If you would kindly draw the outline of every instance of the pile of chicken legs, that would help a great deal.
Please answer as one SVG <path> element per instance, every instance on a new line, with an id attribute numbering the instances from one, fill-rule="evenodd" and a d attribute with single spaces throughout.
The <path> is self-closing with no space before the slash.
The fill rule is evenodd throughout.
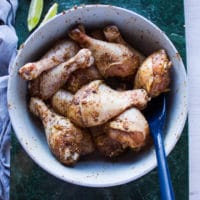
<path id="1" fill-rule="evenodd" d="M 78 25 L 68 32 L 68 37 L 59 41 L 42 57 L 38 61 L 25 64 L 19 70 L 19 75 L 24 79 L 29 81 L 28 86 L 30 98 L 29 104 L 29 108 L 32 113 L 41 119 L 44 126 L 47 142 L 51 151 L 60 162 L 66 165 L 72 165 L 76 163 L 81 156 L 92 153 L 96 149 L 103 155 L 110 158 L 118 156 L 124 152 L 128 148 L 138 151 L 148 143 L 149 137 L 149 128 L 148 123 L 140 110 L 145 109 L 149 100 L 169 90 L 171 61 L 170 63 L 166 53 L 163 49 L 157 51 L 146 57 L 127 43 L 123 38 L 118 28 L 114 25 L 107 26 L 103 29 L 94 30 L 87 34 L 83 25 Z M 117 82 L 127 80 L 132 84 L 131 89 L 127 89 L 125 85 L 122 89 L 121 87 L 111 88 L 108 80 L 111 78 Z"/>

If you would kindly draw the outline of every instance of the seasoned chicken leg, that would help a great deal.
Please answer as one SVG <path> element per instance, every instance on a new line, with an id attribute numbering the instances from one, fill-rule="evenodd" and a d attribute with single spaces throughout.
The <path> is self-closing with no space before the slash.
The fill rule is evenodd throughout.
<path id="1" fill-rule="evenodd" d="M 95 58 L 95 63 L 101 74 L 105 77 L 109 77 L 113 76 L 124 77 L 131 75 L 135 73 L 139 66 L 139 57 L 131 52 L 130 49 L 125 46 L 121 44 L 111 43 L 95 39 L 92 38 L 87 35 L 78 28 L 75 28 L 69 32 L 69 36 L 74 40 L 79 43 L 82 47 L 89 48 L 92 52 Z"/>
<path id="2" fill-rule="evenodd" d="M 115 140 L 112 139 L 108 136 L 107 135 L 104 130 L 104 127 L 100 126 L 98 126 L 90 128 L 94 142 L 97 148 L 101 154 L 107 157 L 115 157 L 123 153 L 124 151 L 121 144 Z M 56 111 L 64 116 L 67 116 L 67 108 L 70 104 L 73 98 L 73 95 L 70 93 L 64 90 L 60 90 L 54 94 L 51 101 L 51 104 L 55 111 Z"/>
<path id="3" fill-rule="evenodd" d="M 138 55 L 140 60 L 140 66 L 145 59 L 145 56 L 143 55 L 135 49 L 125 41 L 121 35 L 121 34 L 117 26 L 113 25 L 112 25 L 110 26 L 105 27 L 103 31 L 104 31 L 104 34 L 107 40 L 110 42 L 122 44 L 126 46 L 132 51 L 134 55 Z"/>
<path id="4" fill-rule="evenodd" d="M 140 67 L 136 75 L 134 84 L 134 88 L 137 89 L 142 88 L 146 90 L 150 97 L 155 97 L 164 92 L 168 91 L 168 87 L 170 82 L 170 69 L 172 64 L 169 60 L 165 51 L 166 50 L 161 49 L 147 57 L 146 59 Z"/>
<path id="5" fill-rule="evenodd" d="M 111 158 L 116 157 L 123 153 L 125 149 L 122 146 L 118 141 L 114 140 L 105 133 L 104 128 L 103 126 L 98 126 L 90 128 L 91 133 L 92 131 L 92 136 L 94 140 L 96 147 L 100 153 L 106 157 L 107 157 Z"/>
<path id="6" fill-rule="evenodd" d="M 148 123 L 145 118 L 139 110 L 135 108 L 130 108 L 117 117 L 106 124 L 105 127 L 106 132 L 109 136 L 111 138 L 114 140 L 118 141 L 124 148 L 127 147 L 138 150 L 146 144 L 148 140 L 149 136 L 149 127 Z"/>
<path id="7" fill-rule="evenodd" d="M 68 118 L 78 125 L 84 127 L 88 127 L 100 125 L 115 117 L 131 106 L 135 106 L 139 108 L 139 109 L 143 109 L 147 104 L 148 98 L 147 94 L 145 90 L 140 90 L 120 91 L 116 91 L 112 89 L 106 85 L 101 81 L 97 80 L 90 83 L 84 86 L 74 95 L 73 99 L 68 108 Z"/>
<path id="8" fill-rule="evenodd" d="M 102 79 L 102 77 L 95 65 L 94 65 L 90 67 L 85 69 L 80 69 L 76 71 L 72 74 L 71 75 L 68 80 L 64 88 L 73 93 L 77 92 L 82 86 L 94 80 L 98 80 Z"/>
<path id="9" fill-rule="evenodd" d="M 37 98 L 32 97 L 30 101 L 30 111 L 41 119 L 44 126 L 47 140 L 50 149 L 57 159 L 61 162 L 66 165 L 71 165 L 77 162 L 80 156 L 80 155 L 84 155 L 93 152 L 94 148 L 90 134 L 85 130 L 81 129 L 77 127 L 66 118 L 58 115 L 48 109 L 48 108 L 43 101 Z"/>
<path id="10" fill-rule="evenodd" d="M 52 106 L 55 111 L 60 114 L 67 117 L 67 109 L 71 102 L 73 98 L 73 95 L 69 92 L 65 90 L 61 89 L 59 90 L 52 96 L 51 103 Z"/>
<path id="11" fill-rule="evenodd" d="M 91 56 L 91 51 L 87 49 L 81 49 L 76 55 L 65 62 L 48 71 L 42 73 L 38 78 L 29 83 L 30 94 L 33 96 L 37 96 L 45 100 L 52 96 L 56 91 L 63 86 L 68 79 L 70 74 L 76 70 L 82 68 L 86 68 L 92 65 L 94 61 L 94 59 L 92 55 Z"/>
<path id="12" fill-rule="evenodd" d="M 70 40 L 62 40 L 53 46 L 53 48 L 48 51 L 41 59 L 35 62 L 29 63 L 26 64 L 19 69 L 19 73 L 22 78 L 28 80 L 32 80 L 38 77 L 42 72 L 52 68 L 61 63 L 67 60 L 72 57 L 77 53 L 79 49 L 78 45 L 74 42 Z"/>

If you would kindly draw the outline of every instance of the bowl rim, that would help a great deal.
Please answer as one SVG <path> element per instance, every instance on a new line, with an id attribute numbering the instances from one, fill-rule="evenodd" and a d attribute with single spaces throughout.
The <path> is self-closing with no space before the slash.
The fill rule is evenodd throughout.
<path id="1" fill-rule="evenodd" d="M 148 169 L 145 170 L 141 173 L 136 176 L 130 175 L 130 178 L 121 180 L 120 181 L 116 180 L 105 183 L 88 183 L 83 180 L 83 181 L 71 179 L 70 177 L 60 176 L 52 171 L 51 169 L 46 168 L 42 161 L 38 161 L 38 159 L 32 155 L 32 153 L 20 139 L 19 135 L 18 135 L 16 130 L 18 129 L 16 124 L 12 123 L 12 126 L 14 130 L 16 136 L 18 140 L 27 154 L 28 154 L 35 163 L 50 174 L 57 178 L 70 183 L 82 186 L 95 187 L 108 187 L 120 185 L 134 181 L 142 177 L 154 169 L 157 165 L 157 164 L 156 160 L 149 165 Z M 174 45 L 168 37 L 159 27 L 149 20 L 143 16 L 131 10 L 117 6 L 110 5 L 104 4 L 88 4 L 86 5 L 74 6 L 71 8 L 60 13 L 51 19 L 49 20 L 44 24 L 40 26 L 31 34 L 29 36 L 23 44 L 24 45 L 26 45 L 34 36 L 36 34 L 40 31 L 40 28 L 44 26 L 48 26 L 48 24 L 53 22 L 55 19 L 60 17 L 61 16 L 74 11 L 78 9 L 84 9 L 96 7 L 97 8 L 104 8 L 111 7 L 117 10 L 119 9 L 132 15 L 134 15 L 140 18 L 146 22 L 151 26 L 158 31 L 162 32 L 163 35 L 166 40 L 176 53 L 177 52 L 178 52 Z M 169 149 L 165 149 L 166 153 L 166 156 L 168 156 L 172 150 L 173 150 L 181 135 L 186 122 L 188 110 L 188 81 L 186 73 L 186 70 L 183 63 L 182 58 L 180 58 L 180 64 L 183 68 L 183 74 L 185 82 L 186 91 L 185 96 L 186 96 L 184 104 L 185 105 L 185 109 L 179 122 L 179 129 L 176 131 L 179 133 L 174 141 L 171 142 L 168 148 Z M 8 86 L 7 99 L 9 105 L 10 98 L 11 100 L 13 95 L 9 92 L 11 87 L 11 81 L 12 73 L 14 73 L 14 67 L 16 63 L 20 56 L 22 50 L 23 49 L 19 48 L 17 55 L 12 65 L 8 82 Z M 12 114 L 12 109 L 8 106 L 8 110 L 11 121 L 11 122 L 14 122 L 14 117 Z"/>

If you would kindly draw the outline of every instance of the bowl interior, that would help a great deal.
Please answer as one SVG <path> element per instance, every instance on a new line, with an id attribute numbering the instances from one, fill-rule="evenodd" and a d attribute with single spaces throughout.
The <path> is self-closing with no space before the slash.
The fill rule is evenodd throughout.
<path id="1" fill-rule="evenodd" d="M 168 96 L 167 119 L 165 133 L 165 146 L 167 154 L 173 149 L 181 134 L 185 122 L 187 110 L 187 83 L 185 71 L 182 61 L 177 51 L 163 32 L 150 22 L 135 13 L 124 9 L 111 6 L 101 5 L 93 5 L 80 7 L 65 12 L 59 15 L 35 31 L 27 40 L 19 52 L 12 70 L 9 82 L 8 91 L 8 95 L 9 111 L 12 123 L 17 136 L 20 142 L 29 155 L 45 170 L 59 178 L 72 183 L 89 186 L 98 187 L 112 186 L 128 182 L 136 179 L 147 173 L 156 166 L 156 156 L 153 148 L 152 148 L 137 155 L 133 154 L 127 154 L 122 158 L 114 162 L 110 162 L 100 157 L 90 156 L 86 159 L 82 159 L 76 166 L 72 168 L 64 166 L 56 160 L 49 150 L 46 141 L 44 131 L 39 121 L 30 114 L 27 108 L 27 82 L 23 80 L 19 77 L 17 72 L 19 68 L 27 62 L 34 61 L 41 56 L 52 43 L 60 37 L 67 36 L 67 32 L 70 27 L 78 23 L 82 23 L 87 27 L 91 28 L 95 27 L 99 28 L 109 24 L 114 24 L 118 26 L 124 38 L 143 53 L 147 55 L 158 49 L 163 48 L 166 50 L 173 64 L 171 90 Z"/>

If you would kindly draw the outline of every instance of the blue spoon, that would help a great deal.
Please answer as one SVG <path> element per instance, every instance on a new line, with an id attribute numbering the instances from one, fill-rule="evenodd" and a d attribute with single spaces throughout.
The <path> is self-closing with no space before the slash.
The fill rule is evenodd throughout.
<path id="1" fill-rule="evenodd" d="M 175 199 L 172 185 L 169 171 L 166 159 L 166 156 L 163 141 L 163 130 L 165 122 L 166 116 L 166 98 L 163 94 L 161 96 L 152 100 L 148 106 L 148 107 L 144 113 L 147 119 L 153 139 L 155 147 L 157 159 L 158 169 L 159 178 L 161 191 L 161 196 L 162 200 L 173 200 Z"/>

